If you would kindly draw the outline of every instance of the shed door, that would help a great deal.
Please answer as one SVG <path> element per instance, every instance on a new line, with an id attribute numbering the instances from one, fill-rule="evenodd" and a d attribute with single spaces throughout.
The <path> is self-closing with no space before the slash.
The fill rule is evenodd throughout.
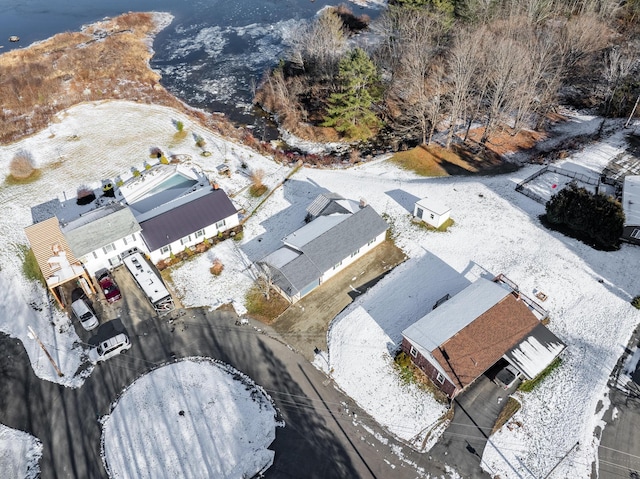
<path id="1" fill-rule="evenodd" d="M 417 209 L 417 215 L 415 215 L 419 218 L 422 218 L 423 216 L 423 209 L 419 207 Z"/>
<path id="2" fill-rule="evenodd" d="M 300 297 L 304 296 L 310 292 L 318 286 L 319 286 L 320 280 L 318 279 L 309 284 L 303 288 L 300 292 Z"/>

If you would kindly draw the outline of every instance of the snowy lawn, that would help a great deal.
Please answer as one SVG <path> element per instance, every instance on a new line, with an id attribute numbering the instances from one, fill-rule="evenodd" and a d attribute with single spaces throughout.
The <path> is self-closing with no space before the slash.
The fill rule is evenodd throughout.
<path id="1" fill-rule="evenodd" d="M 42 443 L 34 437 L 27 433 L 10 428 L 0 424 L 0 471 L 2 471 L 2 476 L 8 478 L 34 479 L 39 477 L 40 470 L 38 464 L 39 460 L 42 455 Z"/>
<path id="2" fill-rule="evenodd" d="M 277 413 L 266 393 L 246 376 L 229 366 L 201 358 L 193 358 L 161 367 L 141 377 L 128 387 L 113 406 L 111 414 L 103 418 L 103 460 L 111 478 L 196 478 L 209 477 L 234 479 L 242 477 L 252 477 L 268 468 L 273 462 L 274 452 L 266 448 L 275 440 L 275 427 L 284 425 L 276 420 Z"/>
<path id="3" fill-rule="evenodd" d="M 28 244 L 23 228 L 32 224 L 31 207 L 55 198 L 73 198 L 79 185 L 100 186 L 100 179 L 131 176 L 131 167 L 142 168 L 143 161 L 149 161 L 150 147 L 160 147 L 166 155 L 177 154 L 188 155 L 230 194 L 245 190 L 251 183 L 249 176 L 253 170 L 261 169 L 264 173 L 264 183 L 273 188 L 290 170 L 241 145 L 224 139 L 201 128 L 190 119 L 167 107 L 142 105 L 131 102 L 114 101 L 81 104 L 59 114 L 55 122 L 38 134 L 8 146 L 0 146 L 0 178 L 7 178 L 11 160 L 17 151 L 25 150 L 31 153 L 41 173 L 40 179 L 30 183 L 16 186 L 5 181 L 0 184 L 0 229 L 3 233 L 0 242 L 0 285 L 5 293 L 0 304 L 0 330 L 21 340 L 25 346 L 37 375 L 41 378 L 74 387 L 81 386 L 84 376 L 74 376 L 84 359 L 81 355 L 86 348 L 82 345 L 68 317 L 54 306 L 41 285 L 29 281 L 22 275 L 22 263 L 19 246 Z M 29 326 L 33 328 L 65 376 L 59 377 L 40 346 L 30 337 Z M 250 209 L 260 200 L 244 195 L 237 198 L 237 206 Z M 202 136 L 206 142 L 204 149 L 213 153 L 208 157 L 201 156 L 202 150 L 195 143 L 194 134 Z M 217 175 L 216 166 L 225 162 L 232 171 L 230 178 Z M 178 135 L 173 121 L 183 121 L 185 135 Z M 208 304 L 215 305 L 219 299 L 227 300 L 228 295 L 223 295 Z M 234 267 L 228 262 L 229 271 Z M 91 373 L 91 366 L 84 374 Z"/>
<path id="4" fill-rule="evenodd" d="M 400 331 L 426 313 L 441 290 L 454 293 L 476 277 L 504 273 L 528 295 L 540 290 L 549 297 L 542 305 L 551 312 L 550 329 L 568 345 L 561 366 L 533 392 L 519 395 L 523 405 L 511 425 L 494 436 L 483 457 L 485 468 L 502 477 L 544 476 L 578 440 L 581 444 L 554 472 L 553 477 L 589 477 L 597 446 L 593 432 L 603 410 L 596 415 L 597 402 L 605 399 L 607 379 L 640 316 L 628 301 L 640 291 L 637 285 L 637 265 L 640 249 L 626 245 L 618 252 L 600 252 L 542 227 L 537 219 L 544 207 L 514 190 L 516 184 L 539 168 L 531 165 L 509 175 L 490 177 L 421 178 L 381 160 L 348 169 L 302 169 L 276 191 L 246 224 L 240 249 L 252 262 L 277 249 L 283 236 L 303 225 L 305 209 L 319 192 L 334 191 L 352 199 L 364 198 L 380 213 L 388 214 L 397 243 L 411 258 L 341 314 L 332 325 L 329 341 L 329 359 L 336 383 L 388 429 L 403 438 L 419 442 L 429 421 L 439 416 L 443 408 L 425 394 L 399 382 L 392 369 L 392 353 L 399 347 Z M 204 158 L 192 140 L 173 145 L 175 112 L 159 107 L 120 102 L 81 105 L 68 111 L 51 129 L 10 147 L 0 148 L 0 167 L 4 173 L 14 152 L 21 148 L 31 150 L 44 174 L 36 183 L 18 187 L 3 185 L 0 189 L 0 222 L 5 232 L 0 250 L 4 278 L 20 278 L 20 263 L 13 245 L 26 242 L 22 228 L 30 223 L 29 207 L 67 191 L 74 193 L 78 184 L 96 182 L 140 165 L 153 145 L 175 153 L 186 153 L 215 177 L 215 167 L 229 154 L 233 179 L 218 178 L 223 189 L 239 193 L 233 199 L 240 205 L 254 201 L 245 192 L 250 180 L 240 172 L 242 159 L 251 158 L 250 168 L 264 168 L 268 185 L 276 185 L 290 170 L 198 129 L 184 117 L 185 129 L 201 132 L 215 156 Z M 229 300 L 241 305 L 251 282 L 243 265 L 233 264 L 237 255 L 229 241 L 178 267 L 171 273 L 187 304 L 213 307 Z M 410 216 L 414 201 L 428 195 L 449 206 L 455 224 L 445 233 L 432 233 L 411 223 Z M 564 160 L 568 163 L 599 172 L 620 145 L 620 134 L 616 133 Z M 20 279 L 12 284 L 11 294 L 23 305 L 47 305 L 42 289 Z M 600 123 L 596 118 L 576 116 L 556 127 L 563 134 L 592 132 Z M 22 326 L 2 316 L 0 328 L 29 343 Z M 32 308 L 38 333 L 51 327 L 47 313 Z M 226 269 L 219 278 L 207 271 L 214 256 L 222 259 Z M 45 356 L 31 357 L 34 364 L 47 365 Z M 438 278 L 437 271 L 446 271 L 451 284 Z M 51 367 L 49 379 L 58 381 Z M 63 350 L 73 352 L 70 342 Z"/>

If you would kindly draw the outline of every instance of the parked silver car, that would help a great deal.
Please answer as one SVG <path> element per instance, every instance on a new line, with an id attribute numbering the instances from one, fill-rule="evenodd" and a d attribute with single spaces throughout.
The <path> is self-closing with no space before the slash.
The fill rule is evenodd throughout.
<path id="1" fill-rule="evenodd" d="M 88 331 L 93 329 L 97 327 L 99 323 L 97 318 L 92 310 L 87 303 L 84 298 L 80 298 L 72 302 L 72 311 L 74 315 L 80 322 L 84 329 Z"/>

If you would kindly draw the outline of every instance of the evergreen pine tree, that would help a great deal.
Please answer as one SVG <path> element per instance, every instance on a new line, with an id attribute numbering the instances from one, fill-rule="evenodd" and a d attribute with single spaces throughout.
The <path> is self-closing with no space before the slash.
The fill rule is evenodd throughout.
<path id="1" fill-rule="evenodd" d="M 380 100 L 379 81 L 376 67 L 363 49 L 356 48 L 343 57 L 339 64 L 338 85 L 338 91 L 330 95 L 326 114 L 323 126 L 333 127 L 348 138 L 366 138 L 372 135 L 372 130 L 379 127 L 381 122 L 371 109 L 373 103 Z"/>

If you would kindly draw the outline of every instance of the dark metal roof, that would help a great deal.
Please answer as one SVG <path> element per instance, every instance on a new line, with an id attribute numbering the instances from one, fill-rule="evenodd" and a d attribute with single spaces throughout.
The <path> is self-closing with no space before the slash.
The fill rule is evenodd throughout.
<path id="1" fill-rule="evenodd" d="M 223 190 L 219 189 L 212 189 L 207 195 L 199 197 L 190 202 L 177 206 L 150 219 L 140 222 L 142 236 L 150 251 L 154 251 L 197 231 L 236 214 L 237 210 Z"/>
<path id="2" fill-rule="evenodd" d="M 528 379 L 534 378 L 550 365 L 551 363 L 566 347 L 565 343 L 558 338 L 547 328 L 543 324 L 539 323 L 519 344 L 515 346 L 505 354 L 505 358 L 512 364 L 518 368 Z"/>

